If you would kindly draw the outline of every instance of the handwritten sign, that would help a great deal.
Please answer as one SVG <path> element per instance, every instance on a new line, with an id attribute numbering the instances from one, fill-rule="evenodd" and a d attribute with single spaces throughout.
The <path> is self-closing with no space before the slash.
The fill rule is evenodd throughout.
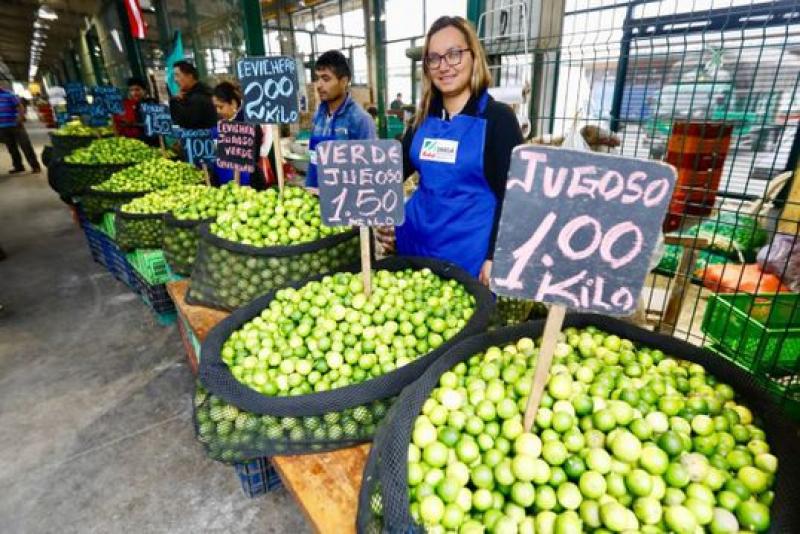
<path id="1" fill-rule="evenodd" d="M 318 166 L 321 215 L 324 223 L 330 226 L 363 226 L 398 225 L 404 222 L 402 144 L 395 140 L 350 140 L 321 142 L 316 149 Z"/>
<path id="2" fill-rule="evenodd" d="M 256 148 L 256 125 L 230 121 L 220 121 L 218 125 L 217 154 L 217 167 L 251 173 L 255 171 Z"/>
<path id="3" fill-rule="evenodd" d="M 120 114 L 124 112 L 122 97 L 121 93 L 116 87 L 108 85 L 92 87 L 91 91 L 93 98 L 92 106 L 104 110 L 104 113 L 109 115 L 114 114 Z"/>
<path id="4" fill-rule="evenodd" d="M 610 315 L 627 315 L 633 312 L 647 274 L 650 260 L 675 182 L 674 168 L 662 163 L 602 154 L 536 146 L 519 146 L 513 150 L 492 270 L 491 288 L 498 294 L 564 305 L 575 310 L 598 312 Z"/>
<path id="5" fill-rule="evenodd" d="M 246 122 L 276 124 L 297 122 L 299 118 L 298 91 L 298 79 L 296 62 L 293 58 L 285 56 L 275 56 L 271 57 L 248 57 L 240 59 L 237 65 L 237 74 L 244 90 L 244 114 Z"/>
<path id="6" fill-rule="evenodd" d="M 87 99 L 85 86 L 81 83 L 77 82 L 69 82 L 64 85 L 64 88 L 66 96 L 67 110 L 70 115 L 77 115 L 89 113 L 90 109 Z"/>
<path id="7" fill-rule="evenodd" d="M 181 141 L 187 160 L 190 164 L 198 165 L 211 163 L 216 157 L 215 141 L 212 136 L 212 131 L 209 129 L 178 129 L 176 132 L 177 136 Z"/>
<path id="8" fill-rule="evenodd" d="M 105 107 L 101 103 L 93 102 L 89 107 L 89 113 L 88 122 L 90 126 L 104 126 L 108 124 L 109 119 L 109 115 Z"/>
<path id="9" fill-rule="evenodd" d="M 140 103 L 140 111 L 143 117 L 145 133 L 146 136 L 150 137 L 158 135 L 170 135 L 173 131 L 171 116 L 168 106 L 154 103 Z"/>

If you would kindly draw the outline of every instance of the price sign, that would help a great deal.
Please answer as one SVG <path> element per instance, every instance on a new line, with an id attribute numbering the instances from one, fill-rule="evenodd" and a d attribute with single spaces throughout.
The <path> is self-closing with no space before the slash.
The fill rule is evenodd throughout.
<path id="1" fill-rule="evenodd" d="M 158 135 L 168 135 L 172 134 L 172 124 L 170 111 L 168 107 L 169 106 L 151 103 L 141 103 L 140 110 L 143 116 L 145 133 L 146 136 L 150 137 Z"/>
<path id="2" fill-rule="evenodd" d="M 90 126 L 104 126 L 108 124 L 109 116 L 108 112 L 102 104 L 94 102 L 89 106 L 89 116 L 88 120 Z"/>
<path id="3" fill-rule="evenodd" d="M 89 105 L 86 96 L 86 89 L 84 85 L 78 82 L 69 82 L 64 85 L 67 106 L 67 110 L 70 115 L 79 115 L 87 113 L 90 111 Z"/>
<path id="4" fill-rule="evenodd" d="M 216 156 L 215 141 L 212 137 L 210 129 L 177 129 L 177 136 L 181 141 L 188 162 L 196 166 L 213 162 Z"/>
<path id="5" fill-rule="evenodd" d="M 293 58 L 285 56 L 275 56 L 271 57 L 248 57 L 240 59 L 237 65 L 237 74 L 243 88 L 245 121 L 253 123 L 268 123 L 272 124 L 293 123 L 298 121 L 299 117 L 297 64 Z"/>
<path id="6" fill-rule="evenodd" d="M 217 159 L 217 165 L 221 168 L 229 169 L 239 172 L 253 173 L 255 169 L 256 151 L 256 126 L 252 124 L 229 121 L 219 121 L 218 126 L 218 135 L 216 151 Z"/>
<path id="7" fill-rule="evenodd" d="M 492 290 L 502 295 L 551 303 L 523 421 L 524 430 L 530 430 L 538 410 L 567 308 L 613 315 L 629 315 L 634 311 L 648 270 L 650 260 L 676 179 L 674 168 L 662 163 L 588 152 L 527 145 L 516 147 L 512 154 L 490 282 Z"/>
<path id="8" fill-rule="evenodd" d="M 615 315 L 628 315 L 633 312 L 648 271 L 649 263 L 675 182 L 675 169 L 663 163 L 595 153 L 535 146 L 520 146 L 513 150 L 494 258 L 491 286 L 497 294 L 565 305 L 572 309 Z"/>
<path id="9" fill-rule="evenodd" d="M 119 114 L 124 112 L 121 92 L 115 86 L 106 85 L 104 86 L 96 86 L 91 89 L 93 100 L 93 106 L 97 106 L 107 114 Z"/>
<path id="10" fill-rule="evenodd" d="M 402 144 L 395 140 L 344 140 L 321 142 L 316 149 L 319 177 L 319 191 L 322 220 L 329 226 L 364 226 L 399 225 L 404 222 Z"/>

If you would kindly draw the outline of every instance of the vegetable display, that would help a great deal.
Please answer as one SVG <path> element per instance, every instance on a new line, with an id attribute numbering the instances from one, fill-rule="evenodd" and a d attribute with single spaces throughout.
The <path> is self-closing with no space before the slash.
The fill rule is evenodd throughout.
<path id="1" fill-rule="evenodd" d="M 136 139 L 121 137 L 113 137 L 95 140 L 88 146 L 76 150 L 64 158 L 65 162 L 73 164 L 93 165 L 110 164 L 132 164 L 161 156 L 161 152 Z"/>
<path id="2" fill-rule="evenodd" d="M 221 210 L 232 209 L 233 205 L 252 199 L 257 192 L 249 187 L 242 187 L 237 185 L 232 181 L 219 188 L 207 188 L 193 203 L 180 206 L 165 216 L 164 241 L 163 245 L 166 258 L 173 272 L 184 275 L 190 275 L 197 253 L 199 242 L 198 228 L 201 222 L 213 220 Z"/>
<path id="3" fill-rule="evenodd" d="M 321 223 L 318 199 L 301 188 L 287 186 L 282 195 L 275 189 L 257 192 L 253 198 L 234 205 L 218 214 L 216 220 L 205 227 L 200 227 L 201 242 L 192 275 L 193 281 L 187 300 L 192 303 L 232 310 L 271 290 L 285 286 L 288 282 L 302 280 L 315 275 L 332 272 L 359 260 L 359 245 L 357 232 L 344 227 L 330 228 Z"/>
<path id="4" fill-rule="evenodd" d="M 88 137 L 101 137 L 114 135 L 114 128 L 106 126 L 98 127 L 85 126 L 78 120 L 73 120 L 60 127 L 52 132 L 52 135 L 57 136 Z"/>
<path id="5" fill-rule="evenodd" d="M 751 410 L 737 398 L 734 388 L 710 375 L 702 365 L 670 357 L 661 351 L 588 326 L 565 329 L 557 348 L 546 389 L 531 432 L 524 432 L 522 421 L 539 348 L 532 338 L 516 335 L 511 342 L 483 345 L 485 349 L 450 357 L 460 346 L 443 357 L 450 365 L 431 370 L 400 397 L 397 405 L 413 400 L 419 411 L 413 419 L 402 413 L 390 414 L 385 436 L 379 435 L 365 475 L 359 524 L 362 533 L 403 526 L 404 513 L 412 526 L 433 532 L 492 533 L 563 532 L 763 532 L 770 529 L 778 460 Z M 406 473 L 387 476 L 404 446 Z M 402 480 L 407 490 L 386 494 L 384 486 Z M 404 442 L 400 428 L 408 428 L 409 436 Z"/>

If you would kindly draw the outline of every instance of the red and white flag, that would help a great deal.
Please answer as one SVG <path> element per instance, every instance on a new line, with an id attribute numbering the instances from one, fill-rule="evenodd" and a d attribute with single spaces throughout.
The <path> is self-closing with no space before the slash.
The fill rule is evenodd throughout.
<path id="1" fill-rule="evenodd" d="M 136 39 L 145 39 L 146 25 L 143 16 L 141 8 L 139 4 L 139 0 L 125 0 L 125 5 L 131 30 L 132 37 Z"/>

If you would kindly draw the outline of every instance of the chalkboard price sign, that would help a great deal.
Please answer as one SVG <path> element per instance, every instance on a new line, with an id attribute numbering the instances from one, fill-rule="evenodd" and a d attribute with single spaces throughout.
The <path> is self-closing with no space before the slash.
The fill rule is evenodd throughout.
<path id="1" fill-rule="evenodd" d="M 649 268 L 649 264 L 675 182 L 675 169 L 663 163 L 603 154 L 537 146 L 519 146 L 513 150 L 492 270 L 491 287 L 497 294 L 563 305 L 571 309 L 614 315 L 628 315 L 633 312 Z"/>
<path id="2" fill-rule="evenodd" d="M 256 126 L 252 124 L 230 121 L 219 121 L 218 126 L 217 153 L 217 167 L 251 173 L 255 171 L 256 148 Z"/>
<path id="3" fill-rule="evenodd" d="M 299 121 L 298 86 L 298 80 L 296 62 L 293 58 L 285 56 L 274 56 L 272 57 L 248 57 L 240 59 L 237 65 L 237 74 L 243 88 L 245 121 L 253 123 L 268 123 L 272 124 L 293 123 Z"/>
<path id="4" fill-rule="evenodd" d="M 96 106 L 106 114 L 120 114 L 124 111 L 123 107 L 122 96 L 119 90 L 113 86 L 105 85 L 107 86 L 96 86 L 91 89 L 93 100 L 93 107 Z"/>
<path id="5" fill-rule="evenodd" d="M 399 225 L 404 222 L 402 147 L 397 140 L 346 140 L 321 142 L 316 148 L 319 176 L 319 192 L 322 218 L 324 223 L 330 226 L 364 226 Z"/>
<path id="6" fill-rule="evenodd" d="M 172 125 L 171 116 L 169 108 L 165 105 L 150 103 L 141 103 L 140 110 L 143 116 L 144 123 L 145 135 L 149 137 L 159 135 L 170 135 L 172 132 Z"/>
<path id="7" fill-rule="evenodd" d="M 181 141 L 187 160 L 190 164 L 197 165 L 212 163 L 216 156 L 215 141 L 211 135 L 212 131 L 209 129 L 178 129 L 176 132 Z"/>
<path id="8" fill-rule="evenodd" d="M 84 85 L 78 82 L 69 82 L 64 85 L 67 106 L 67 110 L 70 115 L 79 115 L 89 113 L 90 109 L 86 96 L 86 89 Z"/>

